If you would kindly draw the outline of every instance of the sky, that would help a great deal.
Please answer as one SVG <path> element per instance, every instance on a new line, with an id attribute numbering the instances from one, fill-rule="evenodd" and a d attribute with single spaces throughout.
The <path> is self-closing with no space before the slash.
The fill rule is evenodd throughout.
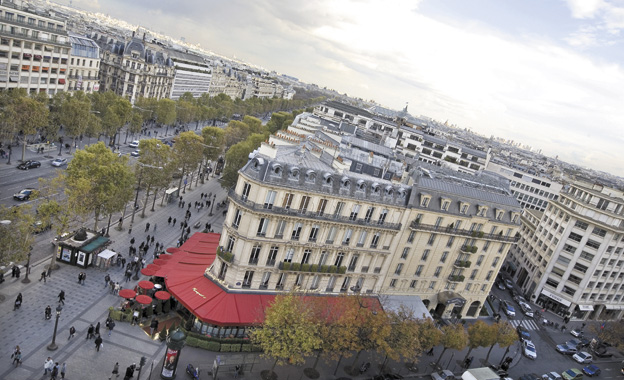
<path id="1" fill-rule="evenodd" d="M 386 107 L 401 110 L 408 102 L 409 112 L 415 116 L 424 115 L 487 136 L 492 135 L 529 145 L 545 154 L 562 160 L 624 177 L 624 70 L 621 64 L 624 58 L 624 0 L 533 0 L 511 1 L 489 0 L 222 0 L 73 0 L 73 5 L 83 10 L 96 11 L 195 44 L 221 55 L 243 61 L 356 97 L 373 100 Z M 56 0 L 67 5 L 69 0 Z"/>

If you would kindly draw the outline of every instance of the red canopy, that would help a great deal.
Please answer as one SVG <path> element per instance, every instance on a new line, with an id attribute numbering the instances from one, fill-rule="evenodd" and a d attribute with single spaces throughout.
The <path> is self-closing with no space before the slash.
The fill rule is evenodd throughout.
<path id="1" fill-rule="evenodd" d="M 155 264 L 161 266 L 165 265 L 167 262 L 166 260 L 162 259 L 158 258 L 160 259 L 155 259 L 153 260 L 153 264 Z M 161 257 L 163 256 L 162 254 Z"/>
<path id="2" fill-rule="evenodd" d="M 152 276 L 156 274 L 157 270 L 156 268 L 149 268 L 149 266 L 140 270 L 141 274 L 145 275 L 146 276 Z"/>
<path id="3" fill-rule="evenodd" d="M 170 298 L 171 296 L 169 292 L 165 291 L 157 291 L 155 294 L 155 298 L 159 299 L 160 300 L 166 300 Z"/>
<path id="4" fill-rule="evenodd" d="M 167 254 L 163 254 L 159 256 L 159 259 L 163 260 L 167 260 L 167 261 L 171 259 L 174 256 Z"/>
<path id="5" fill-rule="evenodd" d="M 180 251 L 180 248 L 172 247 L 170 247 L 166 249 L 166 252 L 171 253 L 172 253 L 172 254 L 177 252 Z"/>
<path id="6" fill-rule="evenodd" d="M 119 291 L 119 296 L 120 296 L 127 299 L 131 299 L 135 297 L 136 296 L 136 292 L 134 290 L 130 289 L 123 289 Z"/>
<path id="7" fill-rule="evenodd" d="M 143 289 L 148 290 L 154 288 L 154 283 L 153 283 L 150 281 L 140 281 L 138 284 L 139 287 Z"/>
<path id="8" fill-rule="evenodd" d="M 148 305 L 146 304 L 151 304 L 152 300 L 152 298 L 146 295 L 140 295 L 136 297 L 136 301 L 141 304 Z"/>
<path id="9" fill-rule="evenodd" d="M 157 270 L 162 266 L 155 264 L 151 263 L 153 264 L 148 264 L 146 268 Z"/>

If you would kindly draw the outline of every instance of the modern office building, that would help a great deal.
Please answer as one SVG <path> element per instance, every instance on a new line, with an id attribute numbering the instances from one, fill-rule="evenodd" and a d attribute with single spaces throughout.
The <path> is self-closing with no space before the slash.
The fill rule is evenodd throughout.
<path id="1" fill-rule="evenodd" d="M 0 5 L 0 88 L 24 88 L 29 93 L 45 92 L 50 95 L 66 90 L 70 51 L 71 47 L 64 20 L 56 17 L 52 13 L 38 11 L 29 3 L 2 1 Z"/>
<path id="2" fill-rule="evenodd" d="M 624 195 L 621 191 L 598 185 L 574 184 L 561 193 L 558 200 L 550 201 L 545 211 L 524 210 L 519 242 L 510 252 L 506 270 L 512 274 L 517 283 L 531 300 L 562 315 L 567 315 L 574 319 L 601 320 L 618 320 L 622 318 L 624 307 L 624 207 Z"/>
<path id="3" fill-rule="evenodd" d="M 90 93 L 99 91 L 99 73 L 100 63 L 99 46 L 92 39 L 69 32 L 69 37 L 71 45 L 71 49 L 68 80 L 68 91 L 83 91 L 86 93 Z"/>
<path id="4" fill-rule="evenodd" d="M 208 94 L 209 92 L 212 75 L 212 69 L 201 57 L 194 55 L 173 50 L 169 50 L 169 55 L 173 62 L 175 69 L 175 74 L 171 90 L 170 99 L 177 100 L 185 93 L 191 93 L 196 98 L 200 97 L 204 93 Z"/>

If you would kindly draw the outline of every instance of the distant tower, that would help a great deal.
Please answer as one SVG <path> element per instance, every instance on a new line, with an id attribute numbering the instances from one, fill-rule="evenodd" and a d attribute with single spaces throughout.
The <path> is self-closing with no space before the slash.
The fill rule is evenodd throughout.
<path id="1" fill-rule="evenodd" d="M 407 113 L 408 111 L 408 102 L 406 102 L 406 105 L 404 109 L 403 108 L 403 112 Z"/>

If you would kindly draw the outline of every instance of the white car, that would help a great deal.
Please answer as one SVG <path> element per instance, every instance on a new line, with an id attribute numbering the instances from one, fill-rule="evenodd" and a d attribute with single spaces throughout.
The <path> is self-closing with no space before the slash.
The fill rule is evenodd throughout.
<path id="1" fill-rule="evenodd" d="M 583 331 L 581 329 L 577 328 L 570 331 L 571 335 L 573 335 L 575 337 L 581 337 L 583 335 Z"/>
<path id="2" fill-rule="evenodd" d="M 526 316 L 532 318 L 534 317 L 534 314 L 531 308 L 527 303 L 521 302 L 519 304 L 521 309 Z"/>
<path id="3" fill-rule="evenodd" d="M 129 145 L 129 147 L 134 148 L 138 148 L 139 144 L 139 141 L 137 140 L 132 141 Z"/>
<path id="4" fill-rule="evenodd" d="M 55 158 L 51 163 L 52 166 L 59 167 L 63 166 L 67 164 L 67 159 L 65 158 Z"/>
<path id="5" fill-rule="evenodd" d="M 140 155 L 140 149 L 139 151 L 138 149 L 134 151 L 129 154 L 134 157 L 139 157 Z"/>
<path id="6" fill-rule="evenodd" d="M 523 343 L 523 354 L 527 357 L 534 360 L 538 357 L 537 356 L 535 345 L 530 341 L 526 340 Z"/>
<path id="7" fill-rule="evenodd" d="M 508 317 L 515 317 L 515 311 L 514 307 L 509 304 L 505 301 L 503 301 L 503 308 Z"/>
<path id="8" fill-rule="evenodd" d="M 579 363 L 583 364 L 587 363 L 591 363 L 593 359 L 592 355 L 586 352 L 579 352 L 573 355 L 573 359 Z"/>

